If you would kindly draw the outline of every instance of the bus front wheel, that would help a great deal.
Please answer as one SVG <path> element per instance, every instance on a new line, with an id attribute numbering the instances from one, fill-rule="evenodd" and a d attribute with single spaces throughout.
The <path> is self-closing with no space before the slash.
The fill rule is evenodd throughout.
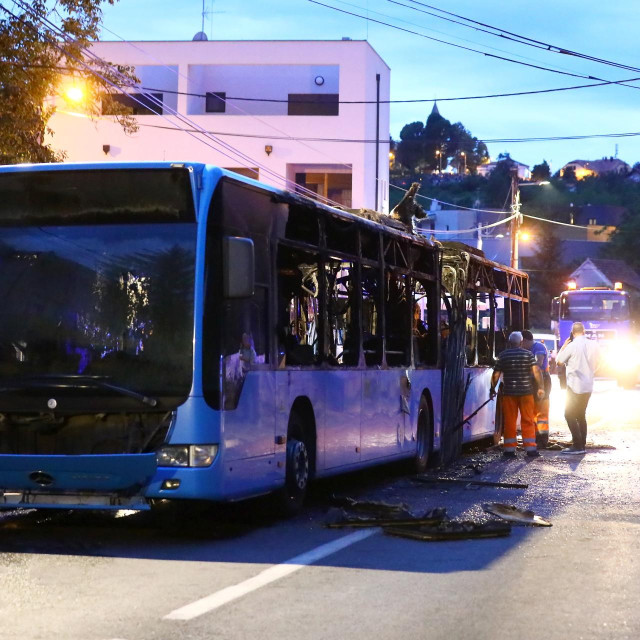
<path id="1" fill-rule="evenodd" d="M 423 473 L 427 470 L 429 463 L 429 459 L 431 448 L 431 424 L 429 406 L 426 398 L 422 396 L 420 401 L 418 413 L 417 426 L 417 433 L 416 450 L 414 458 L 414 468 L 416 473 Z"/>
<path id="2" fill-rule="evenodd" d="M 290 423 L 289 434 L 287 439 L 285 485 L 281 492 L 281 500 L 282 510 L 285 515 L 294 515 L 299 512 L 303 505 L 310 479 L 310 461 L 308 448 L 304 440 L 304 431 L 297 423 L 296 417 L 292 416 Z"/>

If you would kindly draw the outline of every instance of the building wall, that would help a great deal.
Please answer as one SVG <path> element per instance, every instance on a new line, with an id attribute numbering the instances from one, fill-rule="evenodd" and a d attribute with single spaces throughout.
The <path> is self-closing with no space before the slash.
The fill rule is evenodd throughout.
<path id="1" fill-rule="evenodd" d="M 250 167 L 259 169 L 259 180 L 282 188 L 287 187 L 281 178 L 269 176 L 268 170 L 291 180 L 299 172 L 352 173 L 352 207 L 374 209 L 377 197 L 378 210 L 388 211 L 389 103 L 390 69 L 366 41 L 272 41 L 96 42 L 92 52 L 113 63 L 133 65 L 143 87 L 163 91 L 164 115 L 138 115 L 138 133 L 126 135 L 112 116 L 103 116 L 93 121 L 60 98 L 56 98 L 57 111 L 49 123 L 54 133 L 50 143 L 57 149 L 65 151 L 67 161 L 140 161 L 147 160 L 200 161 L 228 168 Z M 378 178 L 376 182 L 376 145 L 372 143 L 323 141 L 341 139 L 376 140 L 376 104 L 339 104 L 339 115 L 287 115 L 287 104 L 228 100 L 225 113 L 204 113 L 205 99 L 187 93 L 225 92 L 229 97 L 287 99 L 289 93 L 338 93 L 340 101 L 376 101 L 376 74 L 380 75 L 379 134 Z M 223 144 L 198 132 L 199 128 L 212 132 Z M 296 141 L 290 138 L 316 138 L 321 140 Z M 245 154 L 242 159 L 225 144 Z M 188 133 L 173 129 L 178 126 L 192 130 Z M 314 81 L 319 75 L 325 80 L 320 86 Z"/>

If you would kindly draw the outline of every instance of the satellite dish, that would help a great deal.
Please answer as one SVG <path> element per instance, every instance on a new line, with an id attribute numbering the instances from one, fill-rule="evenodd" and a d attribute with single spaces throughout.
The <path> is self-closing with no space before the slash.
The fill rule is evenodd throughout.
<path id="1" fill-rule="evenodd" d="M 199 31 L 201 32 L 196 33 L 192 39 L 192 41 L 206 41 L 209 39 L 204 31 Z"/>

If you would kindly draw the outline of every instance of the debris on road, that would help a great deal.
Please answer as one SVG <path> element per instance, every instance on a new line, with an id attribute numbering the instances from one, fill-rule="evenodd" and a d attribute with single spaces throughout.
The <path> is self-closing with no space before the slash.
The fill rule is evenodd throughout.
<path id="1" fill-rule="evenodd" d="M 331 502 L 337 506 L 357 512 L 372 513 L 379 515 L 386 515 L 390 516 L 397 515 L 410 515 L 409 506 L 404 503 L 396 504 L 377 501 L 367 501 L 359 500 L 346 496 L 340 496 L 332 495 Z"/>
<path id="2" fill-rule="evenodd" d="M 422 483 L 449 483 L 464 484 L 478 486 L 484 486 L 502 488 L 527 489 L 529 484 L 519 483 L 494 482 L 492 481 L 482 481 L 463 478 L 443 478 L 445 477 L 432 478 L 421 476 L 414 476 L 411 480 Z"/>
<path id="3" fill-rule="evenodd" d="M 436 508 L 421 515 L 415 515 L 407 511 L 403 511 L 393 515 L 371 512 L 366 515 L 360 515 L 350 514 L 346 509 L 334 508 L 329 511 L 327 515 L 326 522 L 327 527 L 332 528 L 355 527 L 375 527 L 391 525 L 398 526 L 420 526 L 425 525 L 432 526 L 440 524 L 446 518 L 446 510 L 441 508 Z"/>
<path id="4" fill-rule="evenodd" d="M 487 503 L 482 505 L 483 510 L 487 513 L 497 516 L 504 520 L 524 525 L 528 525 L 548 527 L 552 526 L 551 522 L 537 515 L 532 510 L 526 510 L 510 505 L 499 503 Z"/>
<path id="5" fill-rule="evenodd" d="M 507 523 L 492 521 L 481 523 L 477 523 L 470 521 L 447 521 L 435 526 L 405 526 L 401 527 L 389 526 L 383 528 L 384 533 L 390 535 L 426 541 L 436 541 L 459 540 L 477 538 L 505 537 L 511 534 L 511 526 Z"/>

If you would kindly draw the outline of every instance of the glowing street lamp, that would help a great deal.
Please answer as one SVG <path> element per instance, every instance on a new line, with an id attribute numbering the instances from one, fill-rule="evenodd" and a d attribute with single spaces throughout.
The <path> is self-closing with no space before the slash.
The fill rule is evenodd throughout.
<path id="1" fill-rule="evenodd" d="M 440 149 L 435 150 L 435 154 L 438 159 L 438 172 L 440 175 L 441 171 L 441 165 L 442 153 Z"/>
<path id="2" fill-rule="evenodd" d="M 65 89 L 64 94 L 65 99 L 69 102 L 74 104 L 78 104 L 84 101 L 85 95 L 84 89 L 80 86 L 76 85 L 70 85 Z"/>
<path id="3" fill-rule="evenodd" d="M 466 155 L 464 151 L 460 152 L 460 154 L 462 157 L 464 162 L 464 166 L 463 175 L 466 175 Z"/>

